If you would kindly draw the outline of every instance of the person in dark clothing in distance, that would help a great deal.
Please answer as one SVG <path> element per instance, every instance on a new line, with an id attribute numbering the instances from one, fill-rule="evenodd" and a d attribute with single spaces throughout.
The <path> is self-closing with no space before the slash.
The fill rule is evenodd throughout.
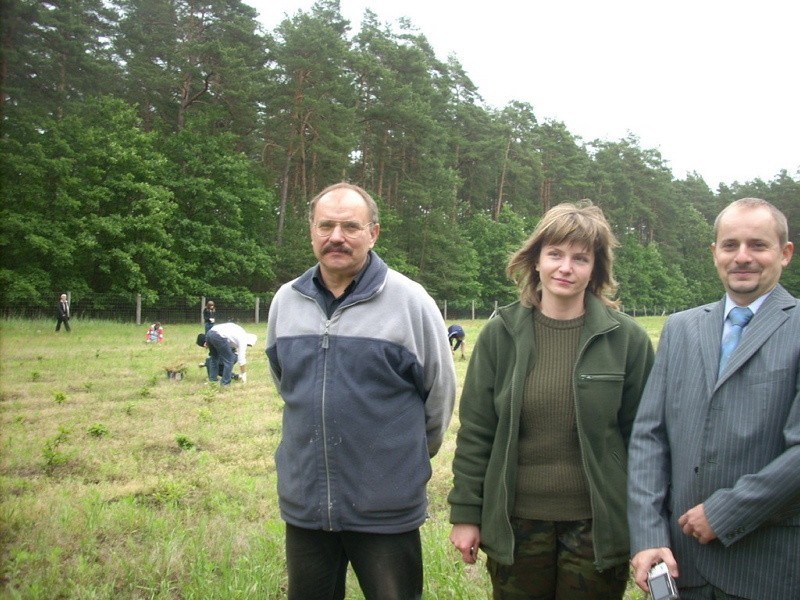
<path id="1" fill-rule="evenodd" d="M 55 331 L 59 332 L 63 322 L 66 332 L 70 332 L 71 330 L 69 322 L 70 318 L 70 309 L 68 299 L 66 294 L 61 294 L 59 302 L 57 306 L 57 322 Z"/>

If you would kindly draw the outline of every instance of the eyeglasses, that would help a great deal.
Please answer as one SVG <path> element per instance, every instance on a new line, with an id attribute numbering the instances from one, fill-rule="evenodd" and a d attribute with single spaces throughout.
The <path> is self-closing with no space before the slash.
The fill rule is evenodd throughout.
<path id="1" fill-rule="evenodd" d="M 375 224 L 372 222 L 365 224 L 355 221 L 340 221 L 324 220 L 314 223 L 314 230 L 320 237 L 327 237 L 333 234 L 337 226 L 339 226 L 343 235 L 347 238 L 352 239 L 356 238 L 366 229 Z"/>

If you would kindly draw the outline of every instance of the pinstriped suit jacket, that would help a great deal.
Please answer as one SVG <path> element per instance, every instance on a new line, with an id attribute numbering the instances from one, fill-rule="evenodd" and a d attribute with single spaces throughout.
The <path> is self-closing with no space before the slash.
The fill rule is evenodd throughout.
<path id="1" fill-rule="evenodd" d="M 754 599 L 787 600 L 800 598 L 800 379 L 800 304 L 779 284 L 762 304 L 745 331 L 724 372 L 717 378 L 723 321 L 724 301 L 675 314 L 667 320 L 659 342 L 656 359 L 641 401 L 630 444 L 628 509 L 632 555 L 647 548 L 670 546 L 680 567 L 679 588 L 711 583 L 731 595 Z M 718 538 L 704 546 L 682 533 L 676 521 L 685 511 L 703 502 L 706 515 Z"/>

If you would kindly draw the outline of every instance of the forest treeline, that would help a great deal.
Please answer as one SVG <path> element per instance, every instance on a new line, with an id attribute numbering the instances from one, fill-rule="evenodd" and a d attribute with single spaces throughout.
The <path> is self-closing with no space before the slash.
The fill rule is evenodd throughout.
<path id="1" fill-rule="evenodd" d="M 357 26 L 343 18 L 338 0 L 323 0 L 286 18 L 271 32 L 260 27 L 255 9 L 237 0 L 3 0 L 0 75 L 2 230 L 0 237 L 0 306 L 51 304 L 60 292 L 69 289 L 75 302 L 100 305 L 141 294 L 148 304 L 210 296 L 230 305 L 270 293 L 313 263 L 307 224 L 307 202 L 320 188 L 342 179 L 358 183 L 374 194 L 382 210 L 382 228 L 377 250 L 390 265 L 424 284 L 435 298 L 452 306 L 510 301 L 515 295 L 504 274 L 505 261 L 550 206 L 587 197 L 603 208 L 620 240 L 616 273 L 624 306 L 689 306 L 718 298 L 722 293 L 709 254 L 713 219 L 721 206 L 738 197 L 757 196 L 770 200 L 787 214 L 795 243 L 800 229 L 800 174 L 781 171 L 770 181 L 716 183 L 714 191 L 696 172 L 677 179 L 658 151 L 642 147 L 634 134 L 619 140 L 584 140 L 557 121 L 537 116 L 531 99 L 490 107 L 455 56 L 438 58 L 424 35 L 406 19 L 387 24 L 369 10 Z M 782 281 L 795 295 L 800 294 L 800 268 L 795 260 Z M 536 77 L 534 56 L 531 70 L 521 76 Z"/>

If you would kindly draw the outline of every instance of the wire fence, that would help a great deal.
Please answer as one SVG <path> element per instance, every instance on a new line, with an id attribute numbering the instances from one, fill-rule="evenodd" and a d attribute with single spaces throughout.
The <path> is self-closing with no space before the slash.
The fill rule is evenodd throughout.
<path id="1" fill-rule="evenodd" d="M 72 298 L 69 293 L 70 318 L 74 320 L 90 319 L 140 324 L 158 322 L 164 324 L 176 324 L 203 323 L 203 311 L 207 298 L 201 297 L 194 301 L 185 301 L 177 300 L 160 303 L 148 303 L 139 296 L 128 299 L 84 299 Z M 216 308 L 216 322 L 229 322 L 258 323 L 266 320 L 269 305 L 267 299 L 258 297 L 253 300 L 236 304 L 225 304 L 215 300 Z M 0 307 L 0 315 L 6 319 L 18 318 L 25 319 L 56 319 L 57 301 L 50 307 L 32 304 Z"/>
<path id="2" fill-rule="evenodd" d="M 208 298 L 202 296 L 194 300 L 175 300 L 160 302 L 148 302 L 139 295 L 129 298 L 108 298 L 100 297 L 74 298 L 68 293 L 71 318 L 104 320 L 138 324 L 158 322 L 165 324 L 176 324 L 203 323 L 203 311 Z M 216 322 L 262 323 L 266 321 L 272 295 L 235 302 L 221 302 L 216 299 Z M 453 302 L 445 300 L 437 302 L 444 319 L 449 322 L 488 319 L 508 301 L 463 301 Z M 51 307 L 33 304 L 0 307 L 0 318 L 43 319 L 56 318 L 56 300 Z M 650 307 L 623 306 L 622 311 L 634 317 L 649 316 L 665 316 L 689 307 Z"/>

